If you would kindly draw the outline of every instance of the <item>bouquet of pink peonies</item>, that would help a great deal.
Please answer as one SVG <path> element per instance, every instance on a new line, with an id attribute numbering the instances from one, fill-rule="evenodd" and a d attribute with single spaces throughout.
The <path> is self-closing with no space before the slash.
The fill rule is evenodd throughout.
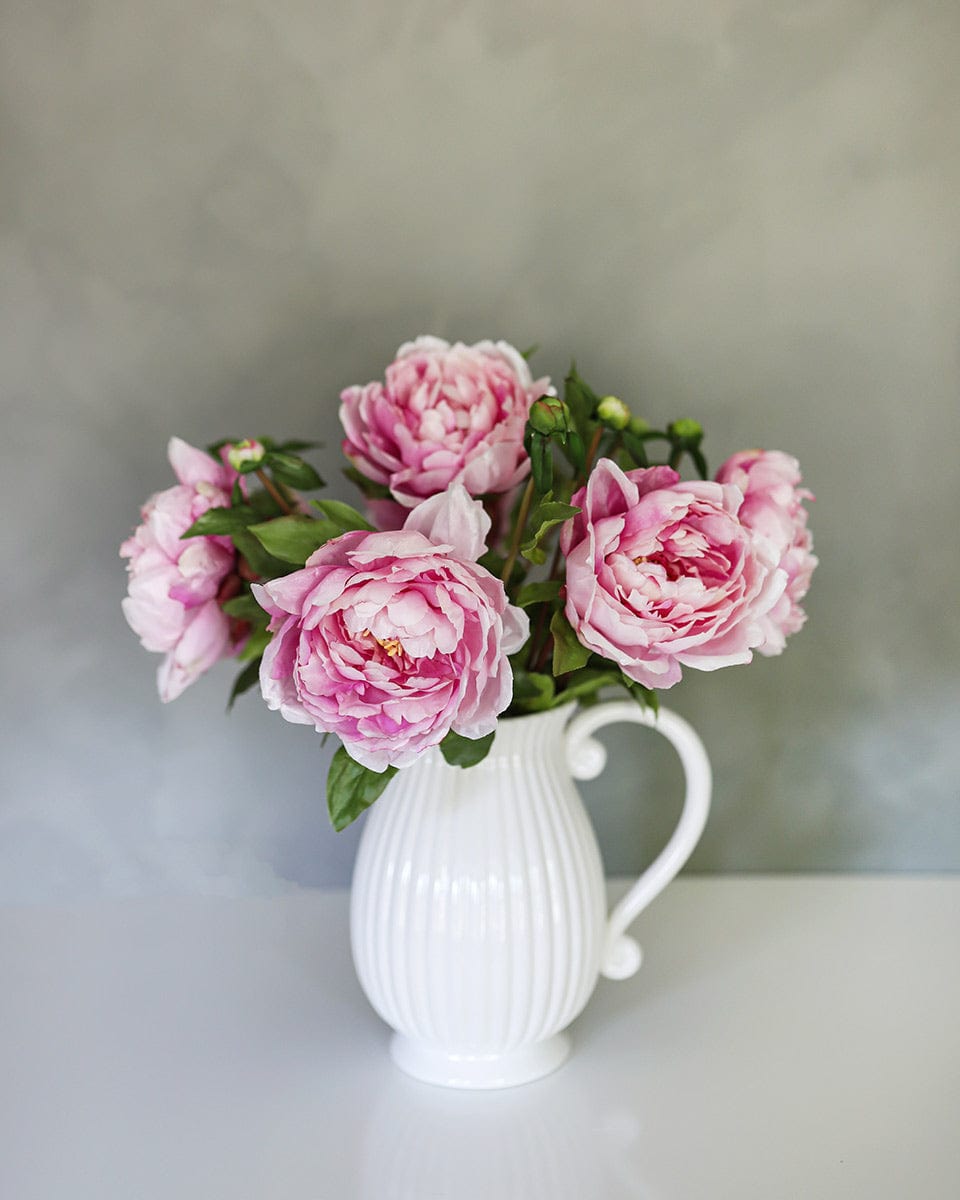
<path id="1" fill-rule="evenodd" d="M 504 341 L 467 346 L 424 337 L 401 347 L 382 381 L 346 389 L 340 398 L 347 476 L 364 495 L 364 512 L 338 500 L 303 498 L 325 484 L 302 455 L 312 443 L 261 439 L 219 441 L 204 452 L 172 438 L 168 453 L 178 484 L 148 499 L 136 532 L 121 546 L 130 577 L 123 612 L 146 649 L 165 654 L 157 679 L 162 700 L 171 700 L 222 658 L 243 662 L 229 701 L 258 683 L 265 702 L 288 720 L 340 738 L 326 785 L 331 821 L 341 830 L 380 795 L 391 776 L 435 746 L 452 765 L 472 766 L 489 751 L 499 718 L 596 700 L 600 688 L 618 684 L 643 704 L 657 706 L 656 690 L 676 685 L 684 667 L 711 670 L 778 653 L 806 619 L 801 605 L 815 565 L 797 461 L 778 450 L 735 453 L 710 480 L 698 422 L 682 419 L 656 430 L 615 396 L 598 396 L 571 368 L 561 400 L 547 378 L 534 380 L 525 357 Z M 683 481 L 677 469 L 688 461 L 701 478 Z"/>

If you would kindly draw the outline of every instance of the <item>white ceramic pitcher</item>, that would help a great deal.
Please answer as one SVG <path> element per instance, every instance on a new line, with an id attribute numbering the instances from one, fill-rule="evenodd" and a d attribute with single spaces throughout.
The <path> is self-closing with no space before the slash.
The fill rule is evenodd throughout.
<path id="1" fill-rule="evenodd" d="M 377 1013 L 395 1030 L 390 1053 L 404 1071 L 428 1082 L 462 1088 L 503 1088 L 538 1078 L 562 1064 L 570 1049 L 563 1031 L 584 1008 L 600 975 L 624 980 L 640 966 L 640 948 L 625 929 L 678 872 L 701 836 L 709 809 L 711 782 L 710 764 L 700 738 L 680 716 L 662 709 L 658 717 L 629 700 L 599 704 L 572 718 L 573 706 L 501 721 L 489 756 L 470 769 L 449 766 L 436 749 L 397 775 L 368 814 L 358 852 L 351 894 L 351 942 L 359 982 Z M 607 917 L 602 863 L 593 830 L 573 780 L 594 778 L 603 770 L 607 753 L 591 735 L 603 725 L 627 721 L 656 729 L 674 743 L 686 775 L 686 796 L 680 821 L 665 848 Z"/>

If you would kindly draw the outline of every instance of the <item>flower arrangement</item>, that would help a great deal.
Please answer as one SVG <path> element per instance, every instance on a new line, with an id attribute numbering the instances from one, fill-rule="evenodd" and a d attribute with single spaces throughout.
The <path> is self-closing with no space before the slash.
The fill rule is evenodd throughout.
<path id="1" fill-rule="evenodd" d="M 561 399 L 547 378 L 533 379 L 526 355 L 501 340 L 468 346 L 425 336 L 401 347 L 382 380 L 342 391 L 340 412 L 347 477 L 361 490 L 366 512 L 335 499 L 304 499 L 325 484 L 302 455 L 313 443 L 229 438 L 201 451 L 174 437 L 168 455 L 178 483 L 146 501 L 137 530 L 121 547 L 130 576 L 122 610 L 144 648 L 165 655 L 157 676 L 161 700 L 172 700 L 222 658 L 242 662 L 229 702 L 258 683 L 266 704 L 287 719 L 340 738 L 326 784 L 331 822 L 341 830 L 380 795 L 393 774 L 436 746 L 450 764 L 471 767 L 488 753 L 500 717 L 543 711 L 575 700 L 589 705 L 607 685 L 620 685 L 641 704 L 657 706 L 657 690 L 675 686 L 685 669 L 712 670 L 779 653 L 804 622 L 803 600 L 815 565 L 798 462 L 780 451 L 747 450 L 735 454 L 709 479 L 700 424 L 686 418 L 655 429 L 617 397 L 597 395 L 571 367 Z M 683 480 L 678 469 L 688 463 L 700 478 Z"/>

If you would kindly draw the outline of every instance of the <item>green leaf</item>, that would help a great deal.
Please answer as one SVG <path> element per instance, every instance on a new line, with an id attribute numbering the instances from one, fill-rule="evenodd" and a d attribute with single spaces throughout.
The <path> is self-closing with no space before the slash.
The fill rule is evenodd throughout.
<path id="1" fill-rule="evenodd" d="M 314 441 L 291 439 L 284 441 L 274 448 L 271 443 L 268 448 L 277 450 L 284 453 L 297 453 L 303 451 L 321 447 L 324 443 Z M 267 439 L 260 439 L 261 444 L 268 445 Z"/>
<path id="2" fill-rule="evenodd" d="M 584 443 L 589 442 L 593 423 L 593 415 L 600 398 L 579 375 L 574 362 L 564 382 L 564 398 L 571 412 L 575 426 Z"/>
<path id="3" fill-rule="evenodd" d="M 495 735 L 494 731 L 478 739 L 469 739 L 450 730 L 440 744 L 441 753 L 448 764 L 465 768 L 476 765 L 486 757 L 492 745 Z"/>
<path id="4" fill-rule="evenodd" d="M 279 451 L 269 451 L 265 456 L 262 464 L 269 468 L 275 479 L 289 486 L 302 490 L 311 490 L 325 486 L 324 482 L 313 467 L 297 456 Z"/>
<path id="5" fill-rule="evenodd" d="M 248 662 L 254 659 L 259 659 L 273 636 L 267 631 L 266 624 L 261 627 L 252 630 L 243 648 L 236 656 L 239 662 Z"/>
<path id="6" fill-rule="evenodd" d="M 207 510 L 181 535 L 181 539 L 199 536 L 210 536 L 231 535 L 238 530 L 242 530 L 258 519 L 256 513 L 246 505 L 237 505 L 230 507 L 214 507 Z"/>
<path id="7" fill-rule="evenodd" d="M 584 471 L 586 464 L 586 452 L 583 439 L 577 429 L 573 429 L 561 445 L 561 450 L 578 475 Z"/>
<path id="8" fill-rule="evenodd" d="M 620 681 L 626 689 L 641 706 L 651 708 L 655 714 L 659 714 L 659 698 L 657 692 L 638 683 L 625 675 L 621 675 Z"/>
<path id="9" fill-rule="evenodd" d="M 557 705 L 569 702 L 576 699 L 585 699 L 595 696 L 598 690 L 603 687 L 621 683 L 621 673 L 616 670 L 600 670 L 589 668 L 583 668 L 572 673 L 568 676 L 567 685 L 562 692 L 557 695 L 556 700 Z"/>
<path id="10" fill-rule="evenodd" d="M 245 504 L 254 512 L 260 521 L 282 515 L 282 510 L 275 499 L 265 490 L 259 489 L 251 494 Z"/>
<path id="11" fill-rule="evenodd" d="M 637 467 L 647 467 L 649 463 L 645 448 L 644 438 L 627 429 L 621 433 L 622 444 Z"/>
<path id="12" fill-rule="evenodd" d="M 382 774 L 375 772 L 353 760 L 342 746 L 335 753 L 331 762 L 327 778 L 327 797 L 328 811 L 331 823 L 338 833 L 349 825 L 380 796 L 397 771 L 396 767 L 389 766 Z"/>
<path id="13" fill-rule="evenodd" d="M 532 356 L 540 349 L 539 344 L 536 343 L 521 351 L 521 357 L 528 362 Z"/>
<path id="14" fill-rule="evenodd" d="M 352 465 L 341 470 L 345 477 L 357 486 L 363 495 L 368 499 L 392 499 L 388 486 L 372 480 L 362 474 L 355 466 Z"/>
<path id="15" fill-rule="evenodd" d="M 552 676 L 540 673 L 517 670 L 514 673 L 514 682 L 512 706 L 530 712 L 543 711 L 553 706 L 555 686 Z"/>
<path id="16" fill-rule="evenodd" d="M 327 499 L 315 499 L 310 502 L 311 506 L 319 510 L 332 522 L 340 527 L 343 532 L 354 530 L 375 531 L 375 527 L 363 517 L 361 513 L 351 506 L 340 501 Z"/>
<path id="17" fill-rule="evenodd" d="M 546 553 L 540 548 L 540 544 L 545 535 L 556 526 L 577 515 L 581 510 L 577 507 L 553 500 L 549 492 L 534 511 L 528 521 L 527 529 L 533 531 L 531 536 L 520 546 L 520 553 L 529 561 L 540 563 L 545 561 Z"/>
<path id="18" fill-rule="evenodd" d="M 224 602 L 221 607 L 225 613 L 241 620 L 256 622 L 262 620 L 265 612 L 250 593 L 245 593 L 236 596 Z"/>
<path id="19" fill-rule="evenodd" d="M 231 535 L 235 547 L 245 560 L 254 573 L 263 579 L 270 580 L 289 574 L 292 569 L 290 564 L 268 553 L 257 538 L 247 529 L 234 531 Z"/>
<path id="20" fill-rule="evenodd" d="M 577 670 L 586 664 L 590 656 L 590 650 L 581 643 L 563 612 L 559 610 L 554 613 L 550 626 L 550 631 L 554 639 L 552 668 L 554 676 L 561 676 Z"/>
<path id="21" fill-rule="evenodd" d="M 537 603 L 555 601 L 559 595 L 561 584 L 560 580 L 548 580 L 540 582 L 533 582 L 525 584 L 520 590 L 514 603 L 520 607 L 528 607 Z"/>
<path id="22" fill-rule="evenodd" d="M 315 520 L 309 517 L 292 515 L 280 517 L 274 520 L 250 526 L 248 532 L 252 533 L 269 554 L 282 561 L 302 566 L 314 551 L 344 531 L 327 520 Z"/>
<path id="23" fill-rule="evenodd" d="M 231 711 L 237 697 L 249 690 L 258 683 L 261 658 L 258 656 L 247 664 L 236 678 L 230 693 L 227 704 L 227 711 Z"/>

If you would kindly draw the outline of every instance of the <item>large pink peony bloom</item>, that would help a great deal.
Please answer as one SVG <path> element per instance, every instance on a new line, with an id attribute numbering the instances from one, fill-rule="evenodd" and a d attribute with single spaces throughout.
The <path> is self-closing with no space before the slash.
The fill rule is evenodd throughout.
<path id="1" fill-rule="evenodd" d="M 739 489 L 712 482 L 683 482 L 669 466 L 624 471 L 611 461 L 603 458 L 571 501 L 583 511 L 562 527 L 561 544 L 566 560 L 566 614 L 583 645 L 619 665 L 627 676 L 650 688 L 668 688 L 680 680 L 683 665 L 707 671 L 751 660 L 752 650 L 763 642 L 762 618 L 778 600 L 787 579 L 773 555 L 737 519 L 742 499 Z"/>
<path id="2" fill-rule="evenodd" d="M 741 521 L 759 539 L 764 539 L 787 577 L 785 590 L 775 605 L 761 620 L 765 638 L 756 648 L 766 656 L 781 654 L 785 646 L 786 637 L 798 631 L 805 623 L 806 615 L 799 603 L 806 593 L 818 560 L 812 552 L 813 543 L 802 501 L 814 499 L 812 493 L 800 487 L 801 477 L 799 464 L 795 458 L 779 451 L 747 450 L 735 454 L 722 465 L 716 476 L 718 482 L 737 486 L 745 496 L 738 515 Z"/>
<path id="3" fill-rule="evenodd" d="M 509 491 L 525 477 L 530 467 L 523 445 L 524 428 L 531 403 L 550 390 L 549 379 L 533 380 L 525 359 L 508 343 L 484 341 L 471 346 L 423 336 L 400 347 L 382 382 L 351 387 L 342 392 L 340 416 L 346 435 L 342 450 L 366 477 L 388 486 L 395 499 L 409 508 L 459 482 L 473 497 Z"/>
<path id="4" fill-rule="evenodd" d="M 372 770 L 408 766 L 452 730 L 475 739 L 492 731 L 512 696 L 512 672 L 506 656 L 521 646 L 529 631 L 525 613 L 509 604 L 501 582 L 477 564 L 491 523 L 480 504 L 457 485 L 413 509 L 401 530 L 390 532 L 349 532 L 327 543 L 311 556 L 302 570 L 252 589 L 258 601 L 270 614 L 273 637 L 261 661 L 261 690 L 268 705 L 289 720 L 337 734 L 352 757 Z"/>
<path id="5" fill-rule="evenodd" d="M 208 508 L 230 504 L 230 492 L 236 472 L 176 437 L 169 442 L 168 457 L 180 484 L 153 495 L 141 510 L 143 522 L 119 550 L 128 560 L 128 595 L 122 602 L 123 613 L 145 649 L 166 654 L 156 677 L 162 702 L 173 700 L 218 660 L 232 652 L 231 623 L 216 599 L 226 579 L 235 572 L 237 557 L 229 537 L 197 537 L 181 541 L 181 534 Z"/>

